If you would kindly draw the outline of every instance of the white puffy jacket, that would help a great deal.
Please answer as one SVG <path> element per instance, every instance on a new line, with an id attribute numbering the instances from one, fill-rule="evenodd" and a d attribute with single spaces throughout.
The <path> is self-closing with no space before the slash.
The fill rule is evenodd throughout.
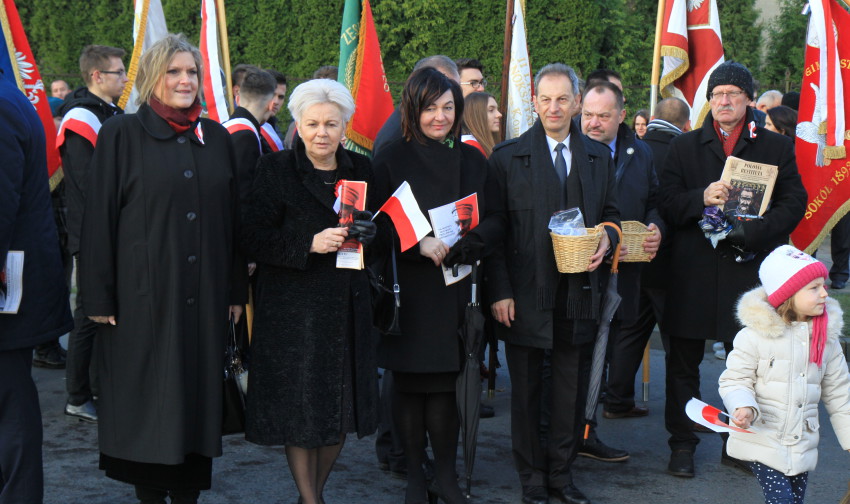
<path id="1" fill-rule="evenodd" d="M 812 470 L 816 467 L 819 437 L 818 402 L 823 399 L 841 447 L 850 450 L 850 373 L 838 339 L 843 326 L 842 313 L 837 301 L 828 297 L 826 306 L 828 317 L 828 339 L 825 347 L 822 368 L 809 361 L 810 322 L 786 323 L 768 302 L 766 292 L 760 287 L 743 294 L 737 305 L 737 317 L 744 327 L 735 337 L 733 350 L 727 357 L 725 370 L 719 378 L 719 390 L 727 410 L 731 412 L 740 407 L 753 407 L 757 412 L 752 428 L 755 433 L 731 433 L 726 449 L 730 456 L 747 461 L 757 461 L 790 476 Z"/>

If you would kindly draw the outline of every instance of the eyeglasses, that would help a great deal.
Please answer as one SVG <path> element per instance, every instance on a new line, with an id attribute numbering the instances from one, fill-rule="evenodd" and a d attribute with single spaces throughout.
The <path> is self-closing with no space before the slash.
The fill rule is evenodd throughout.
<path id="1" fill-rule="evenodd" d="M 105 74 L 112 74 L 120 76 L 126 76 L 126 71 L 127 70 L 123 69 L 122 70 L 112 71 L 100 70 L 100 73 Z"/>
<path id="2" fill-rule="evenodd" d="M 472 80 L 465 82 L 460 82 L 461 85 L 468 85 L 471 87 L 476 88 L 480 86 L 485 88 L 488 83 L 489 82 L 485 79 L 481 79 L 483 80 Z"/>
<path id="3" fill-rule="evenodd" d="M 722 92 L 710 93 L 709 96 L 710 99 L 720 99 L 725 97 L 730 99 L 734 99 L 744 94 L 744 91 L 729 91 L 727 92 Z"/>

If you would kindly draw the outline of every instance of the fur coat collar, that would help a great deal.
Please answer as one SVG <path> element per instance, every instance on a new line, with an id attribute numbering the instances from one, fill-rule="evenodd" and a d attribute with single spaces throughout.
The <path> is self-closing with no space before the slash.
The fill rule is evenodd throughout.
<path id="1" fill-rule="evenodd" d="M 778 338 L 782 336 L 788 325 L 777 313 L 767 300 L 767 294 L 763 287 L 758 287 L 743 294 L 739 300 L 736 310 L 736 317 L 742 325 L 753 329 L 765 338 Z M 828 316 L 827 334 L 829 340 L 838 338 L 842 331 L 844 323 L 839 303 L 834 299 L 830 297 L 826 299 L 826 312 Z"/>

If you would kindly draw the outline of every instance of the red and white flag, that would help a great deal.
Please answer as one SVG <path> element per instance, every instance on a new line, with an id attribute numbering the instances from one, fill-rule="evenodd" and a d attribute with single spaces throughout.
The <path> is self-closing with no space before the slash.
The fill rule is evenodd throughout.
<path id="1" fill-rule="evenodd" d="M 740 428 L 731 423 L 731 416 L 725 412 L 698 399 L 692 397 L 686 405 L 686 413 L 691 420 L 716 432 L 721 433 L 735 432 L 746 433 L 753 433 L 753 431 Z M 720 417 L 720 414 L 730 418 L 730 422 L 723 421 Z"/>
<path id="2" fill-rule="evenodd" d="M 134 7 L 134 25 L 133 29 L 134 47 L 128 71 L 128 82 L 117 105 L 127 113 L 135 113 L 138 108 L 137 100 L 138 92 L 135 86 L 135 80 L 141 55 L 155 43 L 167 36 L 168 32 L 162 6 L 160 0 L 135 0 Z"/>
<path id="3" fill-rule="evenodd" d="M 724 55 L 716 0 L 668 0 L 665 9 L 661 38 L 661 54 L 663 58 L 663 67 L 659 85 L 663 98 L 675 97 L 685 100 L 691 107 L 690 121 L 693 128 L 699 127 L 710 109 L 706 97 L 709 76 L 716 66 L 724 62 Z"/>
<path id="4" fill-rule="evenodd" d="M 405 181 L 381 207 L 375 215 L 375 217 L 382 211 L 388 214 L 392 220 L 400 239 L 401 251 L 403 252 L 415 245 L 432 230 L 428 221 L 419 206 L 408 183 Z"/>
<path id="5" fill-rule="evenodd" d="M 505 124 L 506 124 L 505 138 L 509 139 L 518 137 L 532 126 L 535 120 L 532 99 L 532 75 L 526 35 L 524 8 L 525 2 L 520 0 L 507 0 L 514 3 L 512 23 L 509 71 L 506 116 Z"/>
<path id="6" fill-rule="evenodd" d="M 850 146 L 850 133 L 846 122 L 850 114 L 850 101 L 844 100 L 850 93 L 850 52 L 850 14 L 834 0 L 811 0 L 809 4 L 811 14 L 807 35 L 795 148 L 798 170 L 808 194 L 806 209 L 803 219 L 790 236 L 794 246 L 812 254 L 840 219 L 850 211 L 850 159 L 846 156 Z"/>
<path id="7" fill-rule="evenodd" d="M 222 68 L 222 59 L 220 41 L 221 40 L 218 27 L 218 14 L 215 0 L 202 0 L 201 13 L 202 22 L 199 47 L 202 57 L 204 68 L 204 76 L 203 97 L 207 114 L 209 118 L 221 123 L 229 119 L 229 113 L 226 98 L 227 91 L 226 86 L 227 81 Z"/>

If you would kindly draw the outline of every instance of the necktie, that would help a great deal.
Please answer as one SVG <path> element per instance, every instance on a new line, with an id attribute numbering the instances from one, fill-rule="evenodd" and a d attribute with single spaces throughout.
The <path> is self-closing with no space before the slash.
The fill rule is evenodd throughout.
<path id="1" fill-rule="evenodd" d="M 558 143 L 555 148 L 557 152 L 554 164 L 554 167 L 559 178 L 563 187 L 567 177 L 567 166 L 563 151 L 566 146 L 562 143 Z"/>

